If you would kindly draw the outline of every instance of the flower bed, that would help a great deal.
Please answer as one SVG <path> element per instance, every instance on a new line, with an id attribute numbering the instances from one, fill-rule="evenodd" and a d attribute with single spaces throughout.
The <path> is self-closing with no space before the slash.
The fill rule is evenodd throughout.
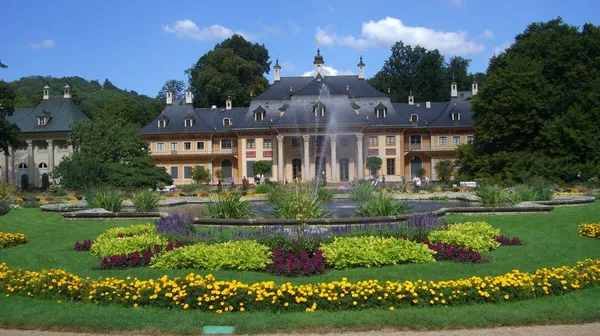
<path id="1" fill-rule="evenodd" d="M 579 236 L 585 236 L 595 238 L 599 238 L 600 240 L 600 223 L 583 223 L 579 225 L 578 230 Z"/>
<path id="2" fill-rule="evenodd" d="M 6 233 L 0 232 L 0 249 L 8 247 L 15 246 L 20 244 L 24 244 L 28 241 L 27 240 L 24 234 L 20 233 Z"/>
<path id="3" fill-rule="evenodd" d="M 0 292 L 8 296 L 13 294 L 54 300 L 67 299 L 97 304 L 115 303 L 126 306 L 151 306 L 165 308 L 196 309 L 218 313 L 240 311 L 300 311 L 313 312 L 317 310 L 392 309 L 411 306 L 448 306 L 464 304 L 518 300 L 561 294 L 598 285 L 600 281 L 600 259 L 586 259 L 572 267 L 542 268 L 530 274 L 516 270 L 502 275 L 434 282 L 421 280 L 400 282 L 369 280 L 351 282 L 345 278 L 327 283 L 292 285 L 288 282 L 278 285 L 271 281 L 252 284 L 247 284 L 236 281 L 218 281 L 210 274 L 204 277 L 193 273 L 183 278 L 170 278 L 166 275 L 160 278 L 147 280 L 132 279 L 100 278 L 96 280 L 86 279 L 59 269 L 36 272 L 10 268 L 4 263 L 0 265 Z"/>

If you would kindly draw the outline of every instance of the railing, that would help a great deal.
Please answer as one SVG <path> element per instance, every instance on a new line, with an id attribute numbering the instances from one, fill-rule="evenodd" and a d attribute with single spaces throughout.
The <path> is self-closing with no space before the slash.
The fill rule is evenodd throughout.
<path id="1" fill-rule="evenodd" d="M 174 156 L 179 155 L 183 155 L 204 156 L 218 154 L 223 154 L 238 155 L 238 147 L 234 147 L 226 149 L 217 148 L 212 150 L 210 149 L 202 151 L 187 150 L 185 151 L 171 150 L 170 152 L 166 151 L 160 151 L 152 152 L 152 155 L 161 156 L 165 156 L 170 155 Z"/>
<path id="2" fill-rule="evenodd" d="M 433 150 L 440 151 L 451 151 L 456 150 L 457 146 L 459 145 L 451 144 L 444 145 L 426 144 L 405 144 L 405 151 L 429 151 Z"/>

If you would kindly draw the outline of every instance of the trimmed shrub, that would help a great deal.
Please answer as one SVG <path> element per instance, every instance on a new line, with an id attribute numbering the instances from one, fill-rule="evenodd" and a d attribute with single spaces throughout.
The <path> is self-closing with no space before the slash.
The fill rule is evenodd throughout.
<path id="1" fill-rule="evenodd" d="M 125 236 L 131 236 L 147 234 L 156 232 L 156 227 L 152 224 L 148 223 L 146 224 L 141 224 L 124 227 L 117 227 L 111 228 L 107 230 L 96 238 L 96 241 L 120 237 Z"/>
<path id="2" fill-rule="evenodd" d="M 467 246 L 480 253 L 484 253 L 488 251 L 496 248 L 501 245 L 494 239 L 499 235 L 499 229 L 495 229 L 485 222 L 465 222 L 467 223 L 454 224 L 450 225 L 446 230 L 434 231 L 429 233 L 428 238 L 431 243 L 443 242 L 458 246 L 463 245 Z"/>
<path id="3" fill-rule="evenodd" d="M 119 190 L 110 188 L 97 190 L 93 193 L 93 197 L 89 201 L 91 207 L 98 208 L 102 208 L 108 211 L 117 212 L 121 210 L 121 206 L 124 199 Z"/>
<path id="4" fill-rule="evenodd" d="M 413 242 L 403 239 L 375 237 L 373 236 L 365 236 L 361 237 L 334 238 L 334 242 L 321 246 L 327 264 L 337 269 L 343 269 L 353 267 L 373 267 L 389 265 L 394 265 L 411 262 L 418 263 L 434 262 L 433 251 L 428 248 L 427 245 Z"/>
<path id="5" fill-rule="evenodd" d="M 271 263 L 271 253 L 268 247 L 260 244 L 252 240 L 246 241 L 233 241 L 210 245 L 200 244 L 184 247 L 167 252 L 157 257 L 152 260 L 151 266 L 155 268 L 168 268 L 172 269 L 189 268 L 203 269 L 212 271 L 222 269 L 247 270 L 259 270 L 264 268 Z"/>
<path id="6" fill-rule="evenodd" d="M 161 196 L 159 193 L 146 189 L 144 189 L 134 194 L 133 199 L 133 203 L 137 211 L 149 211 L 153 210 L 157 208 L 160 200 L 161 200 Z"/>
<path id="7" fill-rule="evenodd" d="M 212 198 L 207 204 L 206 213 L 206 217 L 211 218 L 240 219 L 249 218 L 251 212 L 250 209 L 250 203 L 246 200 L 241 200 L 241 195 L 237 193 L 231 193 Z"/>
<path id="8" fill-rule="evenodd" d="M 145 250 L 153 247 L 156 245 L 167 246 L 167 239 L 155 233 L 141 234 L 143 235 L 126 236 L 108 239 L 96 240 L 92 245 L 90 251 L 92 255 L 101 257 L 124 254 Z"/>
<path id="9" fill-rule="evenodd" d="M 389 194 L 380 193 L 368 200 L 363 204 L 358 204 L 353 216 L 362 217 L 370 217 L 393 216 L 406 214 L 410 210 L 410 206 L 408 203 L 392 198 Z"/>
<path id="10" fill-rule="evenodd" d="M 281 246 L 273 254 L 273 263 L 266 267 L 267 272 L 275 275 L 290 276 L 307 276 L 324 273 L 325 269 L 325 260 L 321 250 L 317 249 L 311 257 L 307 251 L 303 251 L 299 253 L 286 252 Z"/>

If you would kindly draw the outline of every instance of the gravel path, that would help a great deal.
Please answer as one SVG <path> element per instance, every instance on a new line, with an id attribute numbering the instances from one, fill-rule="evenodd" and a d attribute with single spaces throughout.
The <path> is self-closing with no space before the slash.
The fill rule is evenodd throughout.
<path id="1" fill-rule="evenodd" d="M 360 332 L 348 332 L 336 333 L 336 332 L 304 334 L 300 333 L 274 334 L 269 336 L 298 336 L 302 335 L 309 336 L 332 335 L 357 336 L 362 335 L 389 336 L 477 336 L 481 335 L 492 336 L 596 336 L 600 335 L 600 323 L 591 323 L 587 324 L 567 325 L 520 326 L 518 327 L 503 327 L 484 329 L 469 329 L 453 330 L 431 331 L 409 331 L 383 330 Z M 0 329 L 0 336 L 80 336 L 84 335 L 95 336 L 107 336 L 124 335 L 131 336 L 144 334 L 128 333 L 94 334 L 66 332 L 23 330 Z"/>

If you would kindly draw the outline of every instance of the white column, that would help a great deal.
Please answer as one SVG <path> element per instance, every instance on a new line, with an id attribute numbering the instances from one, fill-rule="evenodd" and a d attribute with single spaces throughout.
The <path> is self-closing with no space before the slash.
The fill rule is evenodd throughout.
<path id="1" fill-rule="evenodd" d="M 2 181 L 0 181 L 0 183 L 3 182 L 7 183 L 9 182 L 8 177 L 9 171 L 8 167 L 9 165 L 8 154 L 3 152 L 2 152 L 3 157 L 2 166 Z"/>
<path id="2" fill-rule="evenodd" d="M 28 159 L 27 163 L 28 167 L 28 181 L 30 185 L 36 185 L 35 173 L 34 160 L 34 149 L 33 145 L 32 140 L 26 140 L 28 153 Z"/>
<path id="3" fill-rule="evenodd" d="M 285 181 L 284 159 L 283 151 L 284 149 L 283 143 L 284 137 L 283 135 L 278 135 L 276 136 L 278 144 L 277 149 L 277 155 L 278 161 L 277 159 L 278 171 L 278 180 L 281 181 Z"/>
<path id="4" fill-rule="evenodd" d="M 309 181 L 310 169 L 309 145 L 309 143 L 310 135 L 302 135 L 302 136 L 304 143 L 304 171 L 302 172 L 302 176 L 304 181 Z"/>
<path id="5" fill-rule="evenodd" d="M 48 173 L 52 172 L 54 168 L 54 153 L 53 140 L 47 140 L 47 144 L 48 160 Z"/>
<path id="6" fill-rule="evenodd" d="M 356 134 L 357 140 L 357 178 L 358 180 L 362 180 L 364 179 L 363 156 L 363 139 L 364 135 L 362 134 Z"/>
<path id="7" fill-rule="evenodd" d="M 334 182 L 338 182 L 339 180 L 338 176 L 339 172 L 336 151 L 336 145 L 337 135 L 332 135 L 330 136 L 331 146 L 331 181 Z"/>
<path id="8" fill-rule="evenodd" d="M 10 161 L 10 165 L 11 169 L 10 174 L 11 174 L 10 181 L 13 185 L 17 185 L 16 179 L 17 179 L 15 163 L 16 148 L 15 147 L 11 147 L 10 152 L 11 156 Z"/>

